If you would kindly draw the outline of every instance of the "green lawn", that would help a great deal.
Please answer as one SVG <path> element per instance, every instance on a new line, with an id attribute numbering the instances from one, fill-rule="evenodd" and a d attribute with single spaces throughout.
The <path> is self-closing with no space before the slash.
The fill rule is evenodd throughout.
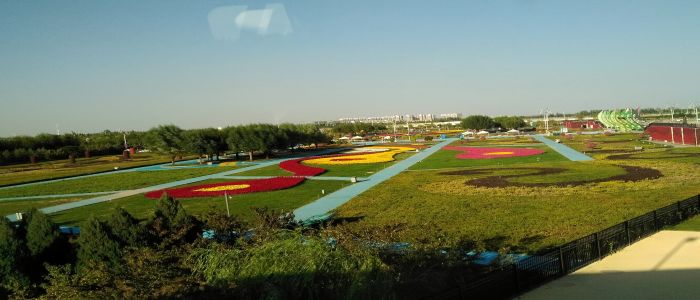
<path id="1" fill-rule="evenodd" d="M 670 228 L 669 227 L 670 230 L 689 231 L 700 231 L 700 215 L 696 215 L 696 216 L 685 221 L 677 225 Z"/>
<path id="2" fill-rule="evenodd" d="M 66 177 L 89 174 L 113 170 L 114 167 L 125 168 L 156 164 L 169 162 L 171 157 L 152 153 L 140 153 L 133 155 L 132 159 L 122 162 L 119 155 L 112 155 L 87 158 L 78 158 L 75 164 L 71 164 L 68 160 L 61 160 L 42 162 L 35 164 L 19 164 L 4 166 L 0 166 L 0 186 L 8 185 L 41 180 Z"/>
<path id="3" fill-rule="evenodd" d="M 488 249 L 530 252 L 538 252 L 575 239 L 682 199 L 700 193 L 700 165 L 672 160 L 632 160 L 577 162 L 562 161 L 558 157 L 549 161 L 526 163 L 514 161 L 488 165 L 472 164 L 455 165 L 446 158 L 455 156 L 455 151 L 440 151 L 427 159 L 416 169 L 404 172 L 382 184 L 373 188 L 337 209 L 337 217 L 360 220 L 343 225 L 349 230 L 365 232 L 385 228 L 399 228 L 395 240 L 421 243 L 426 233 L 457 243 L 462 239 L 481 240 Z M 563 182 L 599 179 L 619 175 L 624 171 L 616 164 L 653 168 L 662 172 L 663 178 L 633 182 L 611 181 L 564 187 L 504 187 L 500 188 L 478 187 L 464 184 L 470 179 L 488 176 L 514 174 L 526 174 L 530 171 L 511 169 L 529 167 L 566 168 L 566 172 L 553 175 L 517 177 L 509 180 L 526 183 Z M 496 173 L 464 175 L 441 175 L 442 172 L 500 167 Z"/>
<path id="4" fill-rule="evenodd" d="M 172 170 L 154 171 L 137 171 L 102 175 L 91 177 L 73 179 L 49 183 L 43 183 L 30 186 L 0 189 L 0 198 L 9 197 L 29 196 L 82 193 L 112 191 L 141 188 L 163 183 L 195 177 L 218 173 L 234 169 L 237 167 L 211 167 L 209 168 L 199 168 Z"/>
<path id="5" fill-rule="evenodd" d="M 254 215 L 250 207 L 267 207 L 271 209 L 289 211 L 322 197 L 321 189 L 327 194 L 350 184 L 346 181 L 333 181 L 307 180 L 300 185 L 289 189 L 266 192 L 235 195 L 229 202 L 229 207 L 232 215 L 240 216 L 245 219 L 249 219 Z M 99 218 L 107 216 L 117 207 L 122 207 L 138 218 L 144 219 L 152 215 L 156 200 L 146 198 L 142 194 L 74 209 L 51 215 L 54 221 L 61 224 L 78 224 L 93 215 Z M 213 209 L 219 211 L 226 212 L 224 197 L 205 198 L 194 198 L 180 199 L 181 203 L 188 212 L 194 215 L 203 215 Z M 197 183 L 197 184 L 221 182 L 223 180 L 211 180 Z"/>
<path id="6" fill-rule="evenodd" d="M 17 212 L 25 212 L 30 210 L 33 208 L 41 208 L 82 200 L 88 197 L 67 197 L 65 198 L 54 198 L 34 199 L 30 200 L 10 201 L 0 201 L 0 216 L 5 216 L 9 214 L 13 214 Z"/>
<path id="7" fill-rule="evenodd" d="M 485 166 L 502 166 L 515 164 L 530 163 L 542 166 L 545 166 L 552 162 L 568 161 L 568 159 L 546 146 L 541 144 L 538 146 L 528 146 L 528 148 L 535 148 L 545 150 L 543 154 L 530 156 L 486 159 L 459 159 L 455 157 L 461 152 L 449 150 L 439 150 L 436 153 L 412 166 L 409 170 L 423 170 L 449 168 Z M 453 146 L 472 146 L 472 144 L 462 144 L 458 141 L 450 145 Z M 505 146 L 493 144 L 484 144 L 484 146 L 505 147 Z M 515 146 L 507 146 L 510 147 L 517 147 Z"/>

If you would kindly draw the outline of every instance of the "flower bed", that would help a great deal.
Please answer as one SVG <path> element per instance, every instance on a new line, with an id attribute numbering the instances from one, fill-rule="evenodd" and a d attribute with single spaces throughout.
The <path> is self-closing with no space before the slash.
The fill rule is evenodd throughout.
<path id="1" fill-rule="evenodd" d="M 308 164 L 333 165 L 363 164 L 389 162 L 394 160 L 394 156 L 399 153 L 410 151 L 416 149 L 412 147 L 403 147 L 393 146 L 389 147 L 375 146 L 373 147 L 369 147 L 361 148 L 370 150 L 377 149 L 387 149 L 384 151 L 379 152 L 359 153 L 347 155 L 342 155 L 342 157 L 334 156 L 327 156 L 318 158 L 306 159 L 303 161 Z"/>
<path id="2" fill-rule="evenodd" d="M 456 155 L 456 158 L 463 159 L 487 159 L 511 157 L 517 157 L 537 155 L 544 153 L 544 150 L 532 148 L 490 148 L 474 147 L 452 146 L 444 146 L 443 150 L 459 151 L 463 152 Z"/>
<path id="3" fill-rule="evenodd" d="M 211 184 L 206 184 L 154 191 L 144 194 L 149 198 L 160 198 L 164 192 L 171 196 L 177 198 L 207 197 L 218 196 L 226 194 L 240 194 L 278 190 L 284 189 L 296 186 L 306 180 L 302 177 L 276 177 L 274 178 L 245 180 Z"/>

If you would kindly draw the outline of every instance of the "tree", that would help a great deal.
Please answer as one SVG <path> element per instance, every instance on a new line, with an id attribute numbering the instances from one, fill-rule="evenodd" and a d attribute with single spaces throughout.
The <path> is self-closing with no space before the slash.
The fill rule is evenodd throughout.
<path id="1" fill-rule="evenodd" d="M 31 255 L 37 257 L 43 256 L 43 254 L 57 242 L 60 237 L 60 235 L 55 224 L 49 220 L 48 216 L 36 209 L 33 209 L 29 214 L 29 220 L 27 225 L 26 242 L 27 247 Z"/>
<path id="2" fill-rule="evenodd" d="M 500 116 L 502 117 L 497 117 L 493 119 L 495 123 L 499 124 L 501 128 L 512 129 L 516 129 L 522 127 L 526 125 L 525 121 L 521 118 L 516 116 Z"/>
<path id="3" fill-rule="evenodd" d="M 159 125 L 158 127 L 150 129 L 148 132 L 148 137 L 149 143 L 159 151 L 171 155 L 171 161 L 174 166 L 176 156 L 182 152 L 185 145 L 183 137 L 183 130 L 175 125 Z"/>
<path id="4" fill-rule="evenodd" d="M 21 244 L 11 224 L 5 217 L 0 220 L 0 294 L 4 288 L 6 290 L 13 289 L 13 283 L 25 281 L 25 279 L 21 274 L 17 272 L 21 258 Z"/>
<path id="5" fill-rule="evenodd" d="M 119 269 L 122 264 L 121 259 L 121 251 L 118 242 L 114 240 L 110 234 L 108 227 L 94 217 L 91 217 L 81 228 L 81 233 L 78 242 L 79 246 L 77 255 L 79 267 L 83 269 L 88 268 L 96 263 L 103 262 L 113 269 Z"/>
<path id="6" fill-rule="evenodd" d="M 461 122 L 462 128 L 467 129 L 473 129 L 477 130 L 486 129 L 492 128 L 494 125 L 494 121 L 490 117 L 481 115 L 474 115 L 464 118 Z"/>
<path id="7" fill-rule="evenodd" d="M 112 213 L 111 217 L 107 220 L 106 225 L 110 229 L 113 239 L 119 243 L 121 247 L 127 246 L 136 247 L 143 239 L 143 235 L 144 233 L 141 226 L 139 225 L 139 221 L 121 207 L 119 207 Z"/>
<path id="8" fill-rule="evenodd" d="M 147 226 L 153 242 L 162 246 L 160 247 L 166 247 L 178 243 L 182 243 L 194 240 L 197 235 L 197 220 L 188 214 L 179 202 L 171 197 L 164 193 L 156 205 L 153 218 L 149 222 Z"/>

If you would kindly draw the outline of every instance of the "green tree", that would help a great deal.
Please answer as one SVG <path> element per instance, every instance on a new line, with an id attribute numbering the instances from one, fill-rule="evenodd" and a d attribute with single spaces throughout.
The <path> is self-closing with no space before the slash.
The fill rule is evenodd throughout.
<path id="1" fill-rule="evenodd" d="M 23 282 L 27 280 L 18 271 L 20 267 L 20 262 L 22 258 L 22 253 L 21 242 L 17 236 L 13 227 L 5 217 L 0 220 L 0 293 L 15 289 L 18 282 Z"/>
<path id="2" fill-rule="evenodd" d="M 90 217 L 81 228 L 81 233 L 78 242 L 79 246 L 77 256 L 80 269 L 88 268 L 98 262 L 103 262 L 113 269 L 120 269 L 122 264 L 121 259 L 121 250 L 119 244 L 111 235 L 108 227 L 94 217 Z"/>
<path id="3" fill-rule="evenodd" d="M 122 246 L 129 246 L 133 247 L 138 246 L 143 239 L 144 232 L 142 227 L 140 225 L 138 220 L 121 207 L 116 208 L 106 223 L 106 224 L 110 230 L 113 238 Z"/>
<path id="4" fill-rule="evenodd" d="M 160 152 L 169 154 L 171 157 L 171 161 L 174 166 L 176 156 L 182 153 L 185 146 L 185 142 L 183 136 L 183 130 L 174 125 L 161 125 L 148 131 L 148 138 L 150 145 Z"/>
<path id="5" fill-rule="evenodd" d="M 493 119 L 495 123 L 496 123 L 501 126 L 500 127 L 508 129 L 516 129 L 522 127 L 526 125 L 525 121 L 521 118 L 516 116 L 501 116 Z"/>
<path id="6" fill-rule="evenodd" d="M 155 244 L 160 244 L 161 247 L 168 247 L 176 244 L 188 242 L 194 240 L 197 236 L 198 223 L 196 219 L 189 215 L 178 201 L 164 193 L 156 205 L 153 217 L 148 223 L 147 227 L 151 238 L 151 242 Z"/>
<path id="7" fill-rule="evenodd" d="M 34 208 L 28 215 L 29 220 L 27 224 L 26 241 L 26 245 L 31 255 L 37 257 L 41 256 L 59 240 L 60 234 L 57 229 L 57 227 L 44 213 Z"/>
<path id="8" fill-rule="evenodd" d="M 461 125 L 463 129 L 472 129 L 479 130 L 492 128 L 494 125 L 493 119 L 487 116 L 479 115 L 473 115 L 465 118 L 461 121 Z"/>

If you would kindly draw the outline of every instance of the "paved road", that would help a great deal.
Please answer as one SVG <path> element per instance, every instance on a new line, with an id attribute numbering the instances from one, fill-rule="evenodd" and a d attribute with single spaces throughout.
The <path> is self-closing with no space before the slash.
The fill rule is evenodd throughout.
<path id="1" fill-rule="evenodd" d="M 700 232 L 682 231 L 662 231 L 635 243 L 616 253 L 566 276 L 551 282 L 519 297 L 519 299 L 536 300 L 543 299 L 596 299 L 600 300 L 611 299 L 700 299 L 700 286 L 698 282 L 700 275 Z"/>
<path id="2" fill-rule="evenodd" d="M 280 162 L 295 158 L 285 158 L 265 161 L 257 164 L 246 167 L 208 175 L 192 178 L 166 183 L 139 189 L 121 191 L 114 194 L 106 195 L 83 200 L 44 208 L 40 209 L 43 213 L 50 214 L 75 208 L 99 203 L 149 192 L 197 182 L 212 179 L 220 179 L 221 177 L 265 167 L 279 164 Z M 338 148 L 334 149 L 329 149 L 314 153 L 312 155 L 321 155 L 333 153 L 345 150 L 345 148 Z M 11 221 L 16 221 L 15 214 L 5 216 Z M 83 178 L 87 176 L 79 176 Z"/>
<path id="3" fill-rule="evenodd" d="M 326 219 L 331 216 L 331 211 L 360 194 L 400 173 L 418 162 L 426 158 L 457 139 L 451 138 L 443 141 L 408 158 L 398 162 L 376 173 L 365 180 L 336 191 L 313 202 L 294 210 L 294 214 L 297 221 L 308 223 Z"/>
<path id="4" fill-rule="evenodd" d="M 567 158 L 572 161 L 589 161 L 594 159 L 565 145 L 560 143 L 557 143 L 549 139 L 542 135 L 534 135 L 533 137 L 537 140 L 545 144 L 554 150 Z"/>

